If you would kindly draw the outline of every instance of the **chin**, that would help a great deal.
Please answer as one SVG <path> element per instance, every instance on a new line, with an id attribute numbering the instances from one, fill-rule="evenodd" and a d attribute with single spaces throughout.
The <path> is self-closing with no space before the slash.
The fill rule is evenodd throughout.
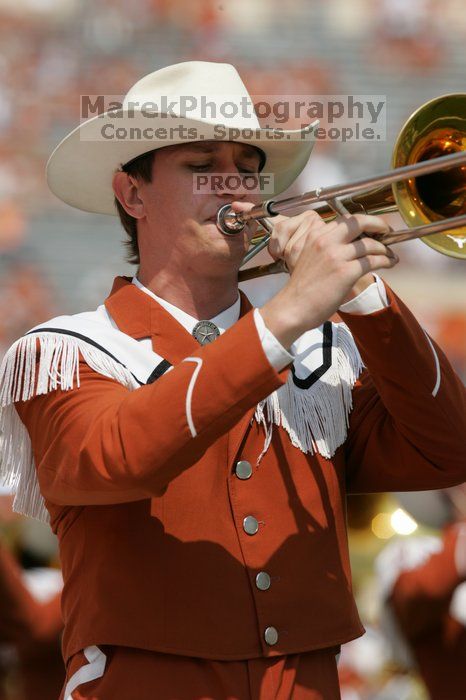
<path id="1" fill-rule="evenodd" d="M 245 231 L 231 236 L 225 235 L 221 233 L 215 223 L 211 222 L 207 222 L 203 227 L 204 227 L 208 235 L 210 245 L 215 241 L 216 246 L 227 251 L 231 251 L 241 249 L 244 256 L 249 247 L 249 239 Z"/>

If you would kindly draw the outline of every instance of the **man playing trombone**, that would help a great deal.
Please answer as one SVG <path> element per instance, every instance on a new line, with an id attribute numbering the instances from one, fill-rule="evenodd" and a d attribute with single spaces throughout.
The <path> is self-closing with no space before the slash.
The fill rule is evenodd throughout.
<path id="1" fill-rule="evenodd" d="M 138 272 L 134 278 L 117 277 L 105 303 L 93 312 L 55 318 L 36 327 L 11 347 L 2 366 L 2 425 L 6 441 L 4 471 L 17 490 L 16 508 L 49 521 L 59 537 L 63 570 L 64 655 L 67 671 L 63 700 L 176 698 L 333 700 L 339 698 L 336 658 L 340 645 L 364 633 L 352 595 L 345 518 L 345 493 L 441 488 L 465 481 L 465 390 L 445 357 L 394 293 L 373 272 L 396 265 L 398 259 L 385 245 L 361 233 L 387 233 L 387 226 L 379 217 L 356 215 L 325 224 L 314 211 L 282 220 L 275 228 L 269 246 L 272 257 L 284 259 L 291 275 L 284 288 L 257 310 L 238 289 L 238 271 L 254 231 L 254 223 L 235 236 L 225 236 L 216 225 L 218 207 L 234 202 L 234 211 L 246 211 L 260 199 L 215 188 L 207 194 L 193 191 L 193 173 L 255 175 L 262 169 L 274 173 L 277 193 L 287 188 L 307 161 L 313 142 L 308 138 L 275 141 L 262 138 L 254 115 L 254 139 L 215 140 L 211 121 L 193 115 L 170 117 L 170 124 L 194 129 L 187 141 L 112 141 L 95 138 L 105 121 L 98 117 L 85 122 L 59 144 L 48 163 L 48 184 L 66 203 L 91 211 L 114 214 L 114 195 Z M 214 101 L 219 89 L 238 100 L 248 94 L 234 67 L 224 64 L 191 62 L 165 68 L 142 78 L 127 94 L 127 101 L 202 93 Z M 141 112 L 133 123 L 123 105 L 122 126 L 142 126 Z M 338 309 L 347 325 L 326 320 Z M 252 123 L 232 121 L 226 126 L 245 129 Z M 151 125 L 167 126 L 167 114 Z"/>

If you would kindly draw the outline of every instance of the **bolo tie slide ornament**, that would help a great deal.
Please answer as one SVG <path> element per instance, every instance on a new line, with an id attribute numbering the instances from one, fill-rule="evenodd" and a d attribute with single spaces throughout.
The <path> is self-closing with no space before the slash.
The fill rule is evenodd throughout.
<path id="1" fill-rule="evenodd" d="M 193 337 L 202 345 L 208 344 L 212 342 L 220 335 L 220 331 L 218 327 L 212 322 L 207 320 L 200 320 L 194 327 L 192 331 Z"/>

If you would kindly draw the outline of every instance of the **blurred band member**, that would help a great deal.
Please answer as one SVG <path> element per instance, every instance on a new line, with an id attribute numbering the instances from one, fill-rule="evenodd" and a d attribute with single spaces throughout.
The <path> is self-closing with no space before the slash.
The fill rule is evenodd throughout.
<path id="1" fill-rule="evenodd" d="M 417 669 L 425 684 L 431 700 L 462 700 L 465 694 L 466 642 L 466 487 L 464 485 L 441 491 L 399 494 L 401 505 L 419 522 L 430 527 L 443 528 L 442 536 L 415 536 L 389 544 L 378 558 L 377 567 L 385 601 L 384 622 L 398 659 L 406 666 Z"/>

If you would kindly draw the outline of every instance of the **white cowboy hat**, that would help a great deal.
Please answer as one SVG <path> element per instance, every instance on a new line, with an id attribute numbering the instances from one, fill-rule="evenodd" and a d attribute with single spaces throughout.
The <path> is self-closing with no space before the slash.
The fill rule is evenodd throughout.
<path id="1" fill-rule="evenodd" d="M 263 196 L 269 198 L 282 192 L 291 184 L 306 165 L 314 143 L 312 132 L 316 122 L 298 130 L 262 129 L 252 106 L 252 100 L 235 68 L 229 64 L 194 61 L 172 65 L 146 75 L 133 85 L 122 102 L 121 109 L 109 110 L 82 123 L 63 139 L 52 152 L 47 164 L 47 181 L 53 193 L 69 205 L 91 212 L 116 215 L 112 182 L 114 172 L 133 159 L 149 151 L 167 146 L 201 140 L 214 140 L 237 141 L 259 147 L 265 155 L 265 171 L 274 175 L 274 191 Z"/>

